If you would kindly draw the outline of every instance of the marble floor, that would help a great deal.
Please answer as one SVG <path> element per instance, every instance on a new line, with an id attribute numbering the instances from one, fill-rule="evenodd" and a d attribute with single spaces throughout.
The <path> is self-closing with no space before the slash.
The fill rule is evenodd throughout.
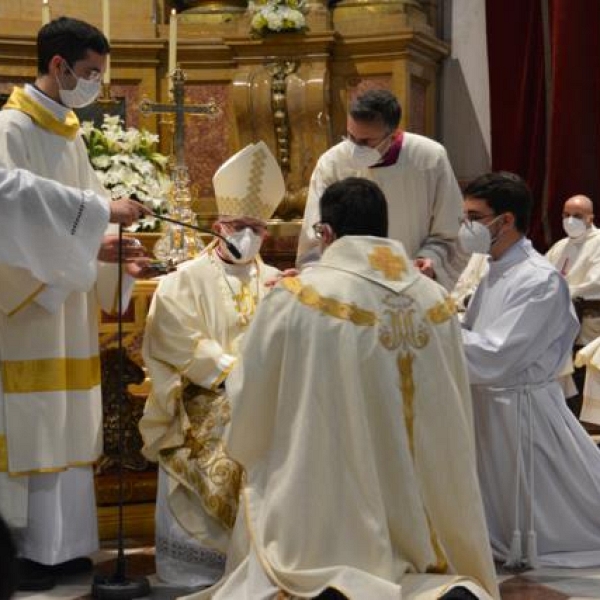
<path id="1" fill-rule="evenodd" d="M 498 574 L 502 600 L 574 600 L 593 599 L 600 600 L 600 568 L 592 569 L 556 569 L 546 568 L 523 573 L 517 576 L 510 574 Z M 153 600 L 170 600 L 186 594 L 191 590 L 173 587 L 160 582 L 154 573 L 154 548 L 147 544 L 129 542 L 127 544 L 127 575 L 133 578 L 144 576 L 148 579 L 151 590 L 149 597 Z M 19 593 L 14 597 L 18 600 L 60 600 L 91 599 L 91 587 L 92 577 L 88 575 L 63 578 L 58 587 L 48 592 L 38 593 Z M 116 549 L 107 546 L 93 556 L 97 574 L 110 575 L 114 573 L 116 562 Z"/>

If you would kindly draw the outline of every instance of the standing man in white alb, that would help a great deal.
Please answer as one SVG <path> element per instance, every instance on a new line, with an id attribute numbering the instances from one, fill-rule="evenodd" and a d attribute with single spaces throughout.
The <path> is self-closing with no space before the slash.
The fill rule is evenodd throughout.
<path id="1" fill-rule="evenodd" d="M 110 312 L 114 308 L 119 268 L 100 263 L 94 288 L 64 282 L 48 284 L 22 269 L 0 264 L 0 359 L 3 379 L 0 391 L 0 445 L 5 452 L 0 452 L 0 508 L 16 535 L 20 557 L 20 590 L 50 590 L 62 575 L 89 570 L 93 567 L 88 555 L 99 548 L 92 465 L 102 451 L 102 415 L 98 337 L 98 304 Z M 109 199 L 91 166 L 73 109 L 92 103 L 98 95 L 110 45 L 98 29 L 79 20 L 62 17 L 43 26 L 37 36 L 38 76 L 33 85 L 14 89 L 0 115 L 0 167 L 26 169 L 36 174 L 82 190 L 89 189 Z M 135 246 L 126 246 L 127 273 L 140 276 L 143 266 L 128 251 Z M 128 275 L 122 288 L 126 297 L 134 282 Z"/>
<path id="2" fill-rule="evenodd" d="M 375 181 L 385 194 L 389 212 L 389 237 L 401 241 L 410 258 L 422 273 L 435 279 L 447 289 L 451 291 L 459 273 L 449 266 L 456 252 L 455 243 L 462 214 L 462 196 L 444 147 L 428 138 L 397 129 L 401 119 L 401 107 L 395 96 L 387 90 L 369 90 L 352 101 L 348 113 L 346 139 L 323 154 L 318 161 L 311 178 L 303 224 L 298 244 L 297 267 L 303 267 L 320 258 L 320 247 L 311 227 L 320 220 L 319 200 L 328 185 L 351 176 L 362 177 Z"/>

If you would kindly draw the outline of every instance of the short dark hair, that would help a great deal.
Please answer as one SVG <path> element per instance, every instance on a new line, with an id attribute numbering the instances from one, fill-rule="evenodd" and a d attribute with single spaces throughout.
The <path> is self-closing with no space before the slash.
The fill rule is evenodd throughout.
<path id="1" fill-rule="evenodd" d="M 475 179 L 466 186 L 463 192 L 464 197 L 470 197 L 485 200 L 496 216 L 508 212 L 514 215 L 516 229 L 525 234 L 529 226 L 533 204 L 532 194 L 526 182 L 519 176 L 513 173 L 501 171 L 482 175 Z"/>
<path id="2" fill-rule="evenodd" d="M 334 183 L 327 187 L 320 200 L 321 222 L 329 224 L 338 238 L 348 235 L 365 235 L 381 237 L 388 237 L 388 221 L 387 202 L 385 197 L 378 185 L 371 181 L 363 178 L 350 177 Z"/>
<path id="3" fill-rule="evenodd" d="M 42 75 L 49 73 L 49 65 L 53 56 L 58 55 L 64 58 L 71 67 L 79 60 L 85 58 L 89 50 L 104 55 L 110 53 L 110 45 L 103 33 L 95 27 L 83 21 L 67 17 L 61 17 L 46 24 L 39 30 L 37 38 L 38 73 Z"/>
<path id="4" fill-rule="evenodd" d="M 370 122 L 382 122 L 386 127 L 392 131 L 397 128 L 401 120 L 402 112 L 400 104 L 396 97 L 392 93 L 387 90 L 381 89 L 373 89 L 365 92 L 355 98 L 350 104 L 349 113 L 352 118 L 357 121 Z"/>

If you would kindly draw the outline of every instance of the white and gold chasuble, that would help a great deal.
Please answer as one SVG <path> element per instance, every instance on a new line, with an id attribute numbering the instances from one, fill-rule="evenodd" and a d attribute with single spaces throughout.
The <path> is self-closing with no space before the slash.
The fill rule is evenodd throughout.
<path id="1" fill-rule="evenodd" d="M 1 486 L 0 503 L 9 507 L 9 521 L 22 527 L 27 511 L 26 490 L 27 474 L 53 472 L 93 463 L 99 456 L 102 446 L 100 375 L 97 320 L 98 316 L 97 291 L 106 311 L 115 305 L 116 267 L 100 264 L 96 289 L 86 292 L 76 282 L 62 281 L 56 284 L 44 284 L 22 269 L 0 264 L 0 365 L 2 378 L 0 392 L 0 473 L 16 476 L 3 479 L 7 484 Z M 90 189 L 105 197 L 107 193 L 100 184 L 91 166 L 73 114 L 29 85 L 23 90 L 15 89 L 7 104 L 10 108 L 0 111 L 0 166 L 7 168 L 25 168 L 38 175 L 81 189 Z M 19 494 L 19 501 L 8 497 L 12 493 Z M 50 237 L 45 243 L 51 248 L 53 241 Z"/>
<path id="2" fill-rule="evenodd" d="M 243 342 L 242 357 L 226 383 L 233 414 L 224 439 L 229 455 L 245 467 L 246 478 L 227 565 L 228 574 L 219 586 L 198 594 L 196 598 L 312 598 L 331 586 L 352 600 L 435 599 L 455 584 L 470 586 L 479 598 L 499 598 L 477 478 L 470 395 L 459 329 L 452 301 L 438 284 L 417 273 L 400 243 L 375 237 L 342 237 L 325 251 L 319 263 L 296 278 L 285 278 L 262 303 Z"/>
<path id="3" fill-rule="evenodd" d="M 279 272 L 257 260 L 247 265 L 228 264 L 220 259 L 213 244 L 198 258 L 183 265 L 178 271 L 167 276 L 161 281 L 153 298 L 147 321 L 143 349 L 144 360 L 149 370 L 153 385 L 140 426 L 145 445 L 144 454 L 152 460 L 157 460 L 170 477 L 169 505 L 173 514 L 184 529 L 199 542 L 222 551 L 226 549 L 237 511 L 241 472 L 239 465 L 228 457 L 221 438 L 223 429 L 230 417 L 228 403 L 221 385 L 231 370 L 238 354 L 240 341 L 258 304 L 269 290 L 265 284 Z"/>

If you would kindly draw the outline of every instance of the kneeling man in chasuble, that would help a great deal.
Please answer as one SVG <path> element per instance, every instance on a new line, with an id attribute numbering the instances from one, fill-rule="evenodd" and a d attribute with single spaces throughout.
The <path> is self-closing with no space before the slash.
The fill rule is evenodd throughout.
<path id="1" fill-rule="evenodd" d="M 44 280 L 37 272 L 6 264 L 0 264 L 0 358 L 2 370 L 0 397 L 0 511 L 14 530 L 20 554 L 21 590 L 51 589 L 60 576 L 92 568 L 87 556 L 99 548 L 92 465 L 101 453 L 102 439 L 100 376 L 98 340 L 98 300 L 105 310 L 114 310 L 119 268 L 102 261 L 92 277 L 84 269 L 81 279 Z M 109 47 L 101 32 L 84 22 L 62 17 L 45 25 L 38 33 L 38 76 L 34 84 L 15 89 L 0 114 L 0 168 L 24 168 L 35 174 L 83 190 L 91 190 L 105 198 L 108 207 L 108 192 L 102 187 L 91 166 L 73 108 L 90 103 L 96 98 Z M 124 252 L 129 275 L 139 275 L 144 266 L 134 245 L 127 245 Z M 103 261 L 115 261 L 115 235 L 100 256 Z M 134 280 L 127 274 L 123 285 L 125 306 Z M 75 235 L 86 212 L 84 203 L 73 225 Z M 57 242 L 47 238 L 49 256 Z"/>
<path id="2" fill-rule="evenodd" d="M 320 221 L 313 225 L 323 251 L 320 261 L 297 277 L 285 277 L 263 301 L 245 337 L 240 358 L 226 384 L 232 415 L 223 440 L 230 457 L 243 465 L 246 473 L 228 558 L 227 575 L 219 585 L 199 593 L 193 598 L 244 599 L 346 598 L 356 600 L 499 598 L 477 477 L 471 401 L 459 326 L 452 301 L 440 285 L 418 272 L 400 242 L 388 239 L 387 202 L 375 182 L 351 177 L 328 186 L 320 201 Z"/>
<path id="3" fill-rule="evenodd" d="M 143 452 L 150 459 L 159 462 L 158 491 L 156 515 L 156 554 L 157 574 L 162 580 L 186 586 L 210 585 L 221 577 L 232 528 L 237 512 L 242 470 L 229 456 L 221 439 L 223 428 L 229 420 L 229 405 L 223 385 L 238 356 L 240 343 L 258 305 L 269 290 L 268 283 L 280 273 L 260 260 L 259 251 L 266 234 L 266 223 L 283 197 L 285 186 L 279 166 L 264 141 L 248 146 L 224 163 L 215 174 L 213 181 L 219 215 L 214 229 L 239 250 L 240 257 L 233 256 L 222 240 L 215 240 L 198 258 L 186 263 L 161 281 L 154 296 L 148 317 L 142 352 L 153 384 L 140 425 L 145 444 Z"/>

